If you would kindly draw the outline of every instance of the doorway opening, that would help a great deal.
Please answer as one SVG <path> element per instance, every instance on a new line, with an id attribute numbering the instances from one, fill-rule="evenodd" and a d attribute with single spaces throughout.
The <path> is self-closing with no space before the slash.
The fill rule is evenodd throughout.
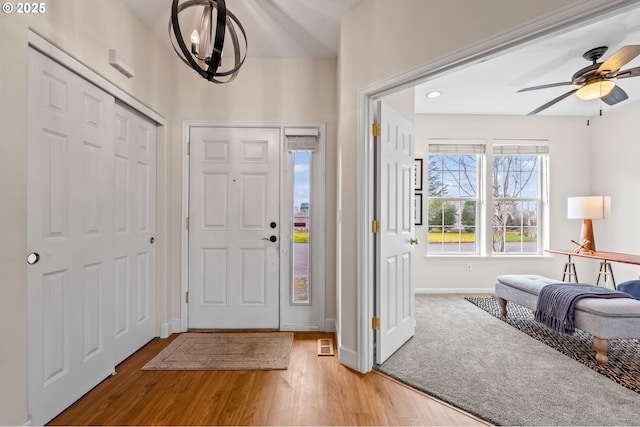
<path id="1" fill-rule="evenodd" d="M 357 369 L 361 372 L 368 372 L 373 366 L 377 344 L 374 331 L 371 326 L 371 319 L 376 316 L 376 299 L 380 297 L 371 285 L 375 281 L 377 268 L 381 260 L 376 250 L 376 242 L 372 234 L 369 220 L 376 217 L 377 203 L 377 190 L 375 176 L 375 140 L 370 131 L 375 121 L 375 103 L 385 97 L 452 72 L 496 57 L 520 47 L 525 44 L 553 34 L 570 30 L 583 24 L 631 8 L 628 4 L 621 2 L 607 5 L 598 4 L 574 6 L 535 22 L 524 24 L 509 31 L 428 63 L 422 66 L 369 86 L 359 91 L 357 139 L 359 141 L 358 150 L 358 208 L 362 214 L 359 222 L 358 257 L 359 261 L 358 276 L 358 348 Z"/>

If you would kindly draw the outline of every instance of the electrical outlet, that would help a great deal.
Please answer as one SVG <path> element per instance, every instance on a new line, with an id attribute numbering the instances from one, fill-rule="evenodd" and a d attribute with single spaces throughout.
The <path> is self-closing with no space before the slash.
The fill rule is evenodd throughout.
<path id="1" fill-rule="evenodd" d="M 466 265 L 466 269 L 467 271 L 471 271 L 472 269 L 472 265 L 471 263 L 467 263 Z"/>

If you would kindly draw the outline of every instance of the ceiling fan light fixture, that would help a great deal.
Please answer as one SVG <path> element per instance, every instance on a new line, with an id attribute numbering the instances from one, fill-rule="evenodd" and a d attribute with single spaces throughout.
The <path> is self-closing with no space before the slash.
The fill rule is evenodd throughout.
<path id="1" fill-rule="evenodd" d="M 607 95 L 612 91 L 615 86 L 614 82 L 607 80 L 599 80 L 587 84 L 580 88 L 576 93 L 577 96 L 583 100 L 591 100 L 601 98 Z"/>

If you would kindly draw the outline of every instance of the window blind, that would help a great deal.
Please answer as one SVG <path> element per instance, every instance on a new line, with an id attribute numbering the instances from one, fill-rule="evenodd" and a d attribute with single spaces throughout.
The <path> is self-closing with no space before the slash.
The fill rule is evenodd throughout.
<path id="1" fill-rule="evenodd" d="M 319 141 L 319 128 L 285 128 L 285 135 L 287 150 L 290 151 L 315 151 L 318 149 Z"/>
<path id="2" fill-rule="evenodd" d="M 548 144 L 532 144 L 510 143 L 508 144 L 494 143 L 493 148 L 493 154 L 500 155 L 525 155 L 548 154 L 549 150 Z"/>
<path id="3" fill-rule="evenodd" d="M 475 143 L 428 143 L 428 150 L 429 154 L 481 154 L 485 153 L 485 144 Z"/>

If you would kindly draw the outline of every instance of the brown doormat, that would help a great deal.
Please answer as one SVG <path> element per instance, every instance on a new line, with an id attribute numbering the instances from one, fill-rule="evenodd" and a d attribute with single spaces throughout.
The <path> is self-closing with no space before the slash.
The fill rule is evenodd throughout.
<path id="1" fill-rule="evenodd" d="M 283 370 L 288 368 L 289 358 L 293 340 L 293 333 L 285 332 L 266 332 L 262 333 L 182 333 L 141 369 L 146 370 Z"/>

